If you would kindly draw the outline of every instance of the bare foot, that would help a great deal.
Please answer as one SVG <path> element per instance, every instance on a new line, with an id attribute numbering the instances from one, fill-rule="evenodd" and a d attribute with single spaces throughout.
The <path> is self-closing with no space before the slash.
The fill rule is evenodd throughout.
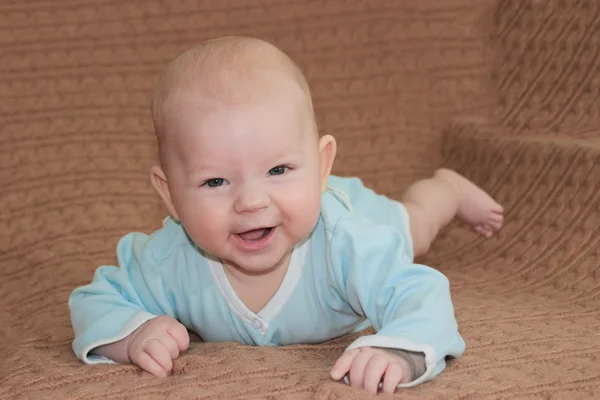
<path id="1" fill-rule="evenodd" d="M 435 172 L 436 177 L 444 180 L 454 186 L 459 196 L 459 202 L 457 216 L 464 221 L 472 225 L 475 231 L 488 238 L 501 228 L 503 221 L 503 207 L 491 198 L 487 193 L 470 181 L 457 173 L 447 169 L 441 169 Z"/>

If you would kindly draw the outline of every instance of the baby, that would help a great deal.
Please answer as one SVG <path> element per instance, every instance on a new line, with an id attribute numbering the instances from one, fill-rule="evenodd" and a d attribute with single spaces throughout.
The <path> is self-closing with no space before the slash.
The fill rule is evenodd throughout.
<path id="1" fill-rule="evenodd" d="M 235 341 L 247 344 L 269 346 L 321 342 L 373 326 L 378 333 L 361 337 L 351 344 L 332 367 L 330 377 L 370 391 L 393 392 L 398 387 L 413 386 L 436 377 L 445 367 L 445 358 L 461 356 L 465 346 L 457 327 L 447 279 L 440 272 L 412 261 L 427 252 L 438 232 L 456 216 L 488 238 L 502 226 L 503 210 L 490 196 L 460 175 L 443 169 L 409 187 L 400 203 L 366 189 L 359 179 L 329 176 L 336 153 L 336 142 L 330 135 L 319 136 L 308 85 L 299 68 L 279 49 L 259 39 L 240 37 L 227 37 L 209 41 L 183 53 L 169 65 L 156 88 L 151 109 L 159 146 L 159 164 L 151 168 L 150 180 L 170 212 L 161 229 L 150 235 L 133 232 L 120 239 L 117 249 L 119 268 L 105 265 L 96 270 L 92 283 L 74 290 L 69 301 L 75 336 L 73 347 L 76 356 L 85 363 L 132 363 L 161 378 L 172 370 L 173 362 L 189 345 L 188 329 L 207 341 Z"/>

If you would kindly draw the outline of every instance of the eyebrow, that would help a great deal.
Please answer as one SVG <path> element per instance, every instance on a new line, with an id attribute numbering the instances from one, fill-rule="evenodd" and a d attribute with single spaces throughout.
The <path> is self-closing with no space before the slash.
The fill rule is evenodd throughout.
<path id="1" fill-rule="evenodd" d="M 184 171 L 185 175 L 189 177 L 190 176 L 196 175 L 210 168 L 210 166 L 203 164 L 199 165 L 192 165 L 194 166 L 188 168 Z"/>
<path id="2" fill-rule="evenodd" d="M 185 169 L 184 174 L 189 177 L 196 175 L 207 170 L 214 169 L 219 169 L 219 166 L 212 164 L 201 163 L 203 164 L 195 164 Z M 296 157 L 303 153 L 303 149 L 301 145 L 294 146 L 279 154 L 273 159 L 277 159 L 282 161 L 280 162 L 286 162 L 281 159 Z"/>

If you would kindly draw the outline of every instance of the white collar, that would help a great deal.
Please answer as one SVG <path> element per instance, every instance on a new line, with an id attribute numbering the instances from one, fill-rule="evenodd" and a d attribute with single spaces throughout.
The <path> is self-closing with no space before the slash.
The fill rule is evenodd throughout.
<path id="1" fill-rule="evenodd" d="M 267 323 L 276 316 L 291 296 L 301 276 L 308 248 L 309 239 L 306 239 L 293 249 L 288 268 L 281 284 L 277 291 L 264 307 L 257 313 L 253 312 L 242 302 L 235 292 L 227 277 L 223 266 L 221 262 L 215 259 L 210 259 L 211 266 L 210 270 L 221 293 L 227 302 L 231 310 L 237 315 L 248 322 L 252 321 L 258 317 L 263 321 Z"/>

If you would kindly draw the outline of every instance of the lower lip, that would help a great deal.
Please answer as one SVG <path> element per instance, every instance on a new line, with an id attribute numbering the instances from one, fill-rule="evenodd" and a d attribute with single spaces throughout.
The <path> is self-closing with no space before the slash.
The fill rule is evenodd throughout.
<path id="1" fill-rule="evenodd" d="M 249 241 L 242 239 L 239 235 L 235 234 L 233 235 L 238 246 L 245 251 L 257 251 L 261 250 L 265 248 L 269 245 L 272 240 L 277 229 L 277 227 L 273 227 L 269 233 L 266 236 L 256 240 Z"/>

